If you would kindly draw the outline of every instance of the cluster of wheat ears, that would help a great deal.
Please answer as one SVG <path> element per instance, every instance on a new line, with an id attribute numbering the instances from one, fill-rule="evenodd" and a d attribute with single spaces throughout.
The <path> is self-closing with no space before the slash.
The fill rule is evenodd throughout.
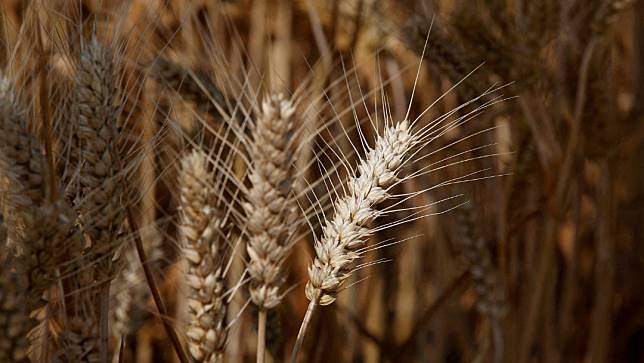
<path id="1" fill-rule="evenodd" d="M 226 74 L 229 64 L 213 42 L 206 45 L 218 74 L 210 75 L 175 62 L 177 55 L 162 50 L 142 58 L 132 57 L 140 46 L 128 32 L 154 33 L 154 29 L 128 27 L 115 20 L 103 22 L 99 13 L 85 18 L 82 1 L 39 1 L 25 7 L 20 26 L 4 41 L 0 79 L 0 362 L 123 362 L 127 341 L 140 327 L 139 314 L 149 304 L 179 362 L 223 362 L 234 339 L 237 346 L 254 344 L 257 363 L 268 361 L 270 312 L 284 305 L 289 293 L 302 290 L 309 301 L 288 354 L 291 362 L 306 361 L 301 351 L 319 307 L 335 305 L 339 294 L 361 282 L 357 273 L 387 259 L 364 258 L 368 254 L 409 240 L 408 235 L 376 241 L 374 235 L 406 223 L 455 210 L 467 273 L 478 296 L 475 308 L 488 320 L 495 363 L 504 361 L 502 318 L 507 310 L 501 273 L 495 264 L 493 252 L 481 236 L 467 198 L 457 194 L 430 194 L 442 188 L 511 174 L 507 171 L 475 167 L 439 181 L 426 178 L 428 174 L 505 154 L 487 149 L 491 144 L 475 144 L 476 137 L 497 131 L 497 127 L 481 126 L 452 135 L 486 109 L 508 100 L 500 92 L 512 78 L 529 78 L 518 65 L 532 68 L 532 61 L 518 52 L 496 63 L 517 61 L 497 71 L 500 87 L 483 86 L 476 65 L 459 57 L 459 49 L 443 42 L 448 37 L 439 24 L 411 19 L 406 42 L 418 57 L 413 59 L 413 87 L 391 106 L 387 92 L 397 75 L 378 79 L 374 88 L 353 95 L 352 68 L 343 60 L 332 60 L 315 12 L 309 13 L 321 60 L 292 92 L 248 68 L 242 80 Z M 419 110 L 412 108 L 426 55 L 437 57 L 439 69 L 451 82 L 437 98 Z M 162 203 L 154 188 L 159 179 L 170 180 L 169 198 L 175 205 L 163 220 L 145 213 Z M 322 85 L 342 94 L 339 98 L 312 89 L 319 85 L 314 69 L 326 69 L 325 78 L 332 79 L 332 66 L 342 70 L 335 81 L 326 79 Z M 233 333 L 243 315 L 255 320 L 256 336 Z M 312 242 L 312 257 L 306 261 L 293 261 L 292 254 L 299 244 Z M 288 280 L 290 270 L 306 263 L 307 281 Z M 461 98 L 439 113 L 431 108 L 451 97 L 458 87 Z M 174 270 L 173 292 L 163 291 L 164 270 Z M 151 149 L 165 150 L 164 158 L 150 170 Z M 553 151 L 546 136 L 535 147 L 546 156 Z M 528 97 L 518 103 L 527 115 L 534 115 Z M 606 8 L 616 13 L 624 4 L 615 1 Z M 176 256 L 168 256 L 168 242 L 177 248 Z M 564 195 L 570 171 L 559 184 Z M 176 26 L 190 28 L 195 18 Z M 596 40 L 588 45 L 589 63 Z M 572 170 L 571 163 L 562 162 L 562 170 Z M 331 116 L 316 114 L 324 107 Z M 529 357 L 531 342 L 523 351 Z M 136 8 L 122 14 L 137 14 Z"/>

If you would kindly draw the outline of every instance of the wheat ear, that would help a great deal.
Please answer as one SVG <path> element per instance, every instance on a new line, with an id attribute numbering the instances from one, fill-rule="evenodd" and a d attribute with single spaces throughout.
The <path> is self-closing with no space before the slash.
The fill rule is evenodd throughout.
<path id="1" fill-rule="evenodd" d="M 258 307 L 258 333 L 257 362 L 264 362 L 266 311 L 278 305 L 283 297 L 280 290 L 283 279 L 281 268 L 293 244 L 293 224 L 297 205 L 292 193 L 293 175 L 293 144 L 291 139 L 294 125 L 292 119 L 295 110 L 292 102 L 280 94 L 270 96 L 264 100 L 253 131 L 253 140 L 251 148 L 251 157 L 252 163 L 250 177 L 252 185 L 247 197 L 248 201 L 245 205 L 248 217 L 247 229 L 249 234 L 247 248 L 249 258 L 248 269 L 251 279 L 249 291 L 251 299 Z"/>
<path id="2" fill-rule="evenodd" d="M 0 90 L 0 133 L 2 140 L 0 151 L 0 159 L 3 169 L 7 175 L 12 192 L 7 198 L 10 204 L 17 207 L 19 231 L 14 231 L 12 238 L 15 242 L 17 251 L 15 261 L 19 276 L 24 282 L 24 308 L 31 313 L 45 307 L 47 301 L 43 299 L 48 289 L 56 282 L 58 274 L 65 274 L 70 271 L 61 271 L 61 266 L 68 261 L 67 251 L 71 248 L 70 243 L 75 238 L 72 230 L 75 219 L 75 214 L 71 207 L 63 200 L 51 201 L 45 199 L 44 171 L 46 163 L 39 149 L 38 141 L 26 129 L 25 112 L 17 98 L 10 83 L 6 80 L 2 80 Z M 37 348 L 48 344 L 46 335 L 41 342 L 35 329 L 38 322 L 34 319 L 29 321 L 32 332 L 30 336 Z"/>
<path id="3" fill-rule="evenodd" d="M 470 203 L 459 208 L 459 226 L 461 230 L 463 255 L 469 263 L 469 272 L 474 284 L 475 289 L 479 296 L 476 306 L 478 311 L 489 320 L 494 344 L 494 362 L 501 362 L 503 355 L 503 339 L 501 327 L 502 319 L 506 310 L 505 295 L 499 272 L 494 264 L 493 257 L 489 247 L 478 229 Z"/>
<path id="4" fill-rule="evenodd" d="M 182 237 L 183 251 L 188 264 L 186 279 L 189 290 L 188 301 L 189 318 L 190 318 L 187 334 L 190 352 L 197 361 L 210 363 L 221 362 L 226 339 L 226 330 L 225 323 L 226 309 L 224 275 L 224 244 L 222 230 L 222 219 L 212 204 L 215 198 L 213 187 L 213 177 L 208 169 L 208 159 L 202 151 L 195 151 L 183 158 L 181 165 L 180 180 L 180 193 L 181 213 L 180 232 Z"/>
<path id="5" fill-rule="evenodd" d="M 27 336 L 32 327 L 32 323 L 26 306 L 24 286 L 19 280 L 17 275 L 13 272 L 7 256 L 6 244 L 8 232 L 3 220 L 2 214 L 0 214 L 0 245 L 3 249 L 5 253 L 0 254 L 0 361 L 10 363 L 29 363 L 27 355 L 29 347 Z"/>
<path id="6" fill-rule="evenodd" d="M 14 231 L 12 238 L 16 243 L 18 269 L 26 277 L 28 291 L 27 308 L 31 310 L 42 307 L 43 303 L 41 299 L 43 294 L 55 280 L 55 271 L 64 253 L 66 239 L 73 220 L 73 211 L 63 202 L 51 204 L 45 202 L 45 185 L 43 176 L 46 164 L 36 139 L 26 128 L 25 111 L 15 96 L 11 84 L 6 80 L 1 80 L 0 85 L 0 158 L 2 169 L 8 176 L 11 193 L 6 199 L 14 207 L 20 223 L 19 231 Z"/>
<path id="7" fill-rule="evenodd" d="M 13 229 L 9 231 L 11 237 L 15 233 L 24 232 L 19 229 L 24 228 L 24 216 L 31 212 L 32 208 L 41 204 L 45 197 L 45 188 L 43 176 L 44 162 L 39 150 L 38 142 L 28 131 L 26 127 L 26 109 L 19 100 L 14 89 L 12 82 L 0 75 L 0 166 L 9 183 L 8 187 L 9 193 L 7 200 L 12 204 L 12 213 L 9 217 L 8 224 Z M 14 238 L 9 239 L 13 242 Z"/>
<path id="8" fill-rule="evenodd" d="M 386 128 L 375 144 L 360 161 L 356 172 L 348 179 L 346 195 L 334 202 L 334 215 L 325 221 L 321 239 L 315 243 L 316 256 L 309 268 L 309 280 L 305 289 L 306 296 L 310 301 L 309 307 L 302 323 L 290 362 L 295 362 L 310 320 L 316 305 L 328 305 L 333 303 L 344 282 L 356 268 L 355 263 L 361 256 L 360 250 L 364 247 L 372 231 L 369 225 L 379 214 L 377 206 L 391 196 L 388 189 L 398 181 L 398 174 L 416 140 L 416 136 L 411 132 L 408 120 Z"/>
<path id="9" fill-rule="evenodd" d="M 85 230 L 91 236 L 93 249 L 100 258 L 97 270 L 97 280 L 109 279 L 113 272 L 112 256 L 118 247 L 115 237 L 124 219 L 122 204 L 123 195 L 120 183 L 121 179 L 116 160 L 116 133 L 115 80 L 111 54 L 93 38 L 82 51 L 76 86 L 76 105 L 78 109 L 78 134 L 84 153 L 84 163 L 80 171 L 81 192 L 84 198 L 80 203 L 79 209 Z"/>
<path id="10" fill-rule="evenodd" d="M 78 122 L 78 136 L 83 152 L 84 162 L 80 170 L 80 191 L 82 198 L 78 207 L 84 229 L 92 239 L 91 253 L 97 256 L 95 278 L 100 284 L 98 303 L 102 361 L 107 361 L 108 318 L 109 304 L 109 287 L 115 271 L 116 264 L 112 260 L 120 245 L 116 237 L 125 217 L 123 206 L 125 202 L 116 149 L 116 123 L 117 113 L 115 101 L 115 86 L 116 78 L 112 55 L 93 38 L 82 48 L 75 92 Z"/>

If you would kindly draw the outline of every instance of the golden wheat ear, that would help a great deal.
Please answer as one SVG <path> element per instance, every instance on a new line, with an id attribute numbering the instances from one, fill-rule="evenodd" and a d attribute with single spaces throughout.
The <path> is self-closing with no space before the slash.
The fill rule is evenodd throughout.
<path id="1" fill-rule="evenodd" d="M 368 238 L 374 232 L 370 224 L 379 216 L 378 205 L 390 198 L 389 188 L 397 182 L 401 168 L 407 159 L 412 148 L 417 142 L 418 133 L 411 133 L 409 121 L 405 120 L 394 125 L 388 126 L 377 139 L 375 144 L 359 162 L 355 173 L 349 177 L 346 194 L 333 203 L 335 213 L 325 221 L 321 238 L 315 244 L 316 257 L 309 267 L 309 280 L 304 291 L 310 303 L 304 318 L 292 353 L 291 362 L 295 362 L 308 325 L 316 306 L 332 304 L 336 300 L 336 296 L 343 286 L 344 282 L 357 269 L 356 262 L 361 257 Z"/>
<path id="2" fill-rule="evenodd" d="M 247 250 L 249 257 L 248 270 L 251 277 L 250 288 L 251 300 L 261 309 L 270 309 L 280 303 L 282 278 L 281 268 L 292 246 L 293 240 L 292 223 L 298 208 L 292 191 L 293 179 L 293 144 L 290 139 L 294 126 L 292 117 L 295 110 L 292 102 L 281 95 L 271 95 L 262 104 L 261 110 L 253 129 L 253 140 L 250 153 L 251 167 L 249 178 L 252 185 L 248 193 L 245 207 L 248 218 L 248 241 Z"/>
<path id="3" fill-rule="evenodd" d="M 207 157 L 202 151 L 196 150 L 182 158 L 180 176 L 180 206 L 181 210 L 180 231 L 182 242 L 182 250 L 188 265 L 186 273 L 186 280 L 188 288 L 188 304 L 189 321 L 187 334 L 190 354 L 199 362 L 221 362 L 225 345 L 227 332 L 225 319 L 226 315 L 225 280 L 224 273 L 226 265 L 225 249 L 226 251 L 225 234 L 223 230 L 224 218 L 215 206 L 216 192 L 213 187 L 214 180 Z"/>
<path id="4" fill-rule="evenodd" d="M 249 289 L 251 299 L 258 308 L 258 341 L 257 352 L 258 362 L 263 362 L 265 347 L 266 311 L 278 305 L 283 295 L 281 289 L 284 278 L 283 267 L 295 240 L 295 220 L 298 208 L 293 187 L 294 144 L 291 140 L 294 128 L 293 116 L 295 109 L 293 102 L 282 94 L 268 96 L 262 104 L 252 131 L 253 138 L 250 148 L 251 171 L 249 176 L 251 187 L 247 194 L 247 201 L 244 205 L 247 215 L 247 251 L 249 258 L 247 269 L 251 278 Z"/>

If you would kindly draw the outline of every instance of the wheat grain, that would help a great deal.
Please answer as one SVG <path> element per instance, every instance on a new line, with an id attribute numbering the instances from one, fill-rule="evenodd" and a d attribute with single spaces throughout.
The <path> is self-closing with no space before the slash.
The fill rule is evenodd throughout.
<path id="1" fill-rule="evenodd" d="M 222 220 L 212 204 L 214 200 L 213 179 L 208 169 L 207 157 L 201 151 L 195 151 L 183 158 L 180 179 L 181 224 L 180 230 L 183 241 L 183 252 L 188 264 L 186 279 L 189 290 L 188 300 L 189 324 L 186 334 L 189 341 L 189 350 L 193 357 L 201 362 L 221 362 L 226 338 L 225 320 L 226 312 L 226 303 L 224 297 L 224 244 L 222 240 Z"/>

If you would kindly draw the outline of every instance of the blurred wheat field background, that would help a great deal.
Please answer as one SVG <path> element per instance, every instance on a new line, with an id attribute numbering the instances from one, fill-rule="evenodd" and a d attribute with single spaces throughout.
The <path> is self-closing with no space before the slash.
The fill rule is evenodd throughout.
<path id="1" fill-rule="evenodd" d="M 644 246 L 641 242 L 644 208 L 644 2 L 638 0 L 35 0 L 3 0 L 0 9 L 0 362 L 259 362 L 644 362 Z"/>

